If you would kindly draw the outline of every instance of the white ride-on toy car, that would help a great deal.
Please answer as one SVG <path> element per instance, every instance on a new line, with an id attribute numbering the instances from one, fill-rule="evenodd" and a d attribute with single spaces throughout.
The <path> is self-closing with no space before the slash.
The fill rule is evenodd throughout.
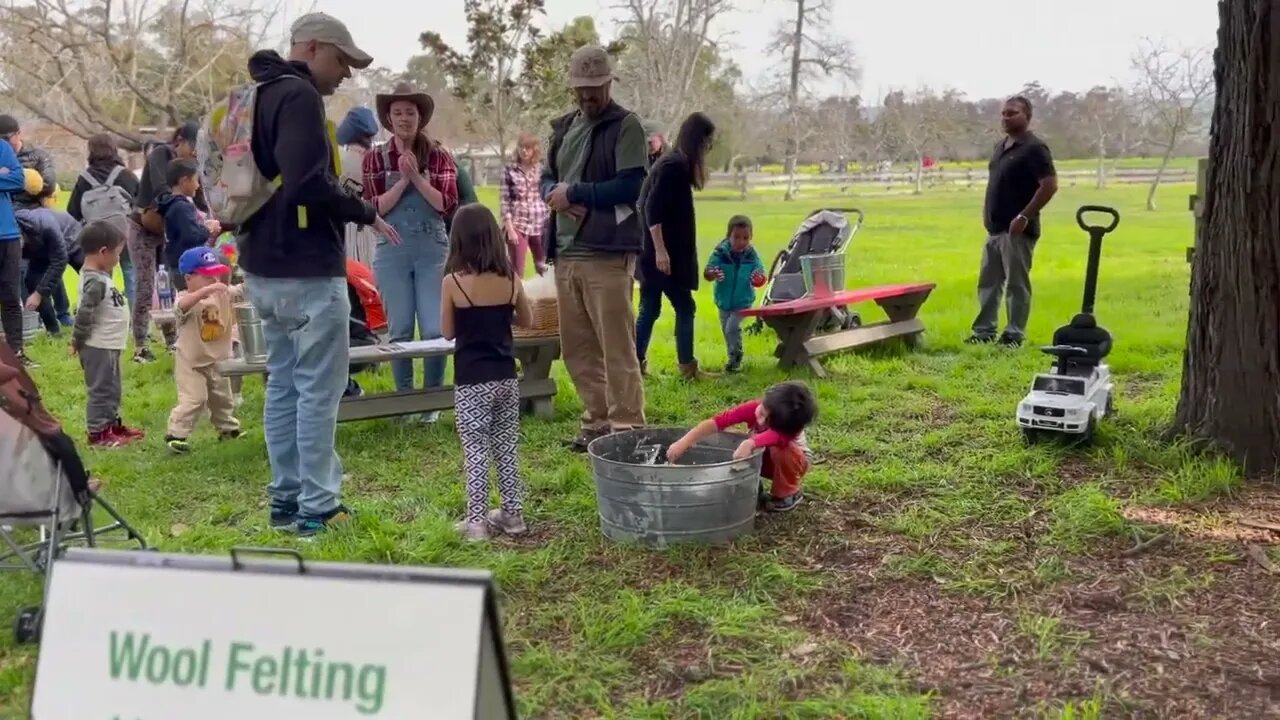
<path id="1" fill-rule="evenodd" d="M 1099 206 L 1083 206 L 1076 212 L 1077 223 L 1091 235 L 1082 310 L 1068 324 L 1055 331 L 1052 345 L 1041 349 L 1055 358 L 1048 373 L 1035 375 L 1029 394 L 1017 405 L 1017 422 L 1025 437 L 1033 441 L 1048 433 L 1072 435 L 1083 441 L 1091 439 L 1098 422 L 1114 412 L 1114 387 L 1109 369 L 1104 360 L 1113 346 L 1110 332 L 1098 325 L 1093 313 L 1103 236 L 1114 230 L 1119 223 L 1119 214 L 1115 209 Z M 1093 226 L 1085 224 L 1084 215 L 1090 212 L 1102 213 L 1112 216 L 1109 226 Z"/>

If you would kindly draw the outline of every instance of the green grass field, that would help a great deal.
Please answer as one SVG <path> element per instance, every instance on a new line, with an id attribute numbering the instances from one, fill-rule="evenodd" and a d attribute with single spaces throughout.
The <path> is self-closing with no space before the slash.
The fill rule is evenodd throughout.
<path id="1" fill-rule="evenodd" d="M 1097 312 L 1114 337 L 1119 412 L 1089 448 L 1023 444 L 1013 421 L 1015 405 L 1047 358 L 1037 351 L 965 346 L 983 235 L 978 192 L 865 199 L 866 222 L 848 257 L 850 285 L 932 280 L 939 286 L 920 314 L 929 328 L 921 350 L 890 347 L 828 359 L 829 380 L 813 381 L 822 409 L 809 440 L 821 458 L 806 482 L 808 503 L 792 514 L 761 518 L 755 534 L 728 547 L 654 551 L 612 544 L 600 536 L 588 463 L 558 446 L 574 430 L 580 406 L 561 367 L 555 421 L 526 421 L 521 448 L 534 535 L 526 541 L 466 546 L 450 530 L 463 508 L 460 450 L 449 422 L 428 428 L 381 421 L 340 425 L 337 443 L 351 477 L 344 492 L 360 514 L 355 525 L 305 545 L 266 529 L 267 466 L 260 428 L 261 380 L 246 381 L 245 440 L 221 445 L 203 425 L 191 457 L 170 457 L 159 442 L 174 398 L 171 361 L 125 368 L 124 417 L 150 431 L 149 440 L 124 450 L 88 452 L 92 469 L 108 482 L 104 493 L 163 551 L 219 554 L 236 545 L 294 546 L 311 559 L 487 568 L 497 579 L 522 718 L 616 718 L 1260 717 L 1274 711 L 1277 626 L 1262 621 L 1280 610 L 1278 587 L 1247 560 L 1243 544 L 1268 542 L 1235 522 L 1262 507 L 1280 508 L 1278 495 L 1246 485 L 1232 466 L 1160 440 L 1176 401 L 1188 304 L 1189 186 L 1165 187 L 1160 212 L 1142 211 L 1145 188 L 1067 189 L 1051 204 L 1035 264 L 1032 343 L 1043 342 L 1079 308 L 1087 236 L 1073 224 L 1081 203 L 1114 204 L 1124 219 L 1104 251 Z M 650 423 L 689 425 L 786 377 L 772 363 L 772 337 L 747 335 L 748 371 L 742 376 L 689 385 L 677 379 L 669 308 L 656 330 L 647 386 Z M 770 258 L 817 200 L 792 203 L 708 201 L 699 205 L 700 251 L 709 252 L 731 214 L 746 212 L 755 220 L 757 246 Z M 43 339 L 30 348 L 47 404 L 82 438 L 84 394 L 79 370 L 62 345 Z M 0 717 L 25 717 L 36 653 L 0 632 Z M 709 287 L 699 291 L 698 356 L 711 369 L 724 361 Z M 40 596 L 35 577 L 0 578 L 0 617 L 6 621 Z M 386 369 L 366 385 L 391 387 Z"/>

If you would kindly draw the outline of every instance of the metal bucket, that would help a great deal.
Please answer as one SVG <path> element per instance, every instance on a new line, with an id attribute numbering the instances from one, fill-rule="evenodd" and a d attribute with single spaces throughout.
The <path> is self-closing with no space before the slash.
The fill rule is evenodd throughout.
<path id="1" fill-rule="evenodd" d="M 249 364 L 265 364 L 267 359 L 267 348 L 260 318 L 254 306 L 246 303 L 236 305 L 235 309 L 239 331 L 239 337 L 243 361 Z"/>
<path id="2" fill-rule="evenodd" d="M 24 309 L 22 313 L 23 321 L 22 334 L 24 344 L 33 342 L 36 337 L 43 326 L 38 312 Z"/>
<path id="3" fill-rule="evenodd" d="M 723 543 L 753 531 L 763 450 L 744 460 L 732 461 L 732 453 L 747 436 L 735 433 L 720 433 L 699 442 L 676 464 L 665 463 L 665 448 L 685 434 L 684 428 L 650 428 L 620 432 L 594 440 L 588 447 L 597 493 L 598 513 L 604 535 L 615 541 L 639 543 L 659 548 L 682 543 Z"/>
<path id="4" fill-rule="evenodd" d="M 802 274 L 806 292 L 810 295 L 828 295 L 845 289 L 846 256 L 842 253 L 807 255 L 800 258 Z"/>

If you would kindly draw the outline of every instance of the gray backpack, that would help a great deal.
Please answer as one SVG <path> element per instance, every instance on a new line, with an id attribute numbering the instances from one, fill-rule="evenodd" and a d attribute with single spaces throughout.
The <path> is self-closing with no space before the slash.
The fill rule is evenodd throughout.
<path id="1" fill-rule="evenodd" d="M 128 192 L 123 188 L 114 184 L 117 177 L 125 168 L 119 165 L 113 169 L 104 182 L 97 182 L 87 170 L 80 175 L 89 185 L 90 189 L 81 196 L 81 214 L 85 224 L 100 221 L 118 221 L 127 217 L 132 211 L 133 202 Z"/>

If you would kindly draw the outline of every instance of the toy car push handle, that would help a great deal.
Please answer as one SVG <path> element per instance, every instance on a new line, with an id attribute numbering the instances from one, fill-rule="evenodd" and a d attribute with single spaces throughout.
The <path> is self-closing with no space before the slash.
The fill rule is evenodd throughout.
<path id="1" fill-rule="evenodd" d="M 1082 229 L 1091 234 L 1095 231 L 1100 231 L 1101 236 L 1111 232 L 1118 226 L 1120 219 L 1119 213 L 1113 208 L 1095 205 L 1087 205 L 1079 208 L 1076 214 L 1077 223 Z M 1105 226 L 1090 225 L 1086 223 L 1085 218 L 1086 213 L 1099 213 L 1109 215 L 1112 219 L 1110 225 Z"/>
<path id="2" fill-rule="evenodd" d="M 1079 208 L 1076 214 L 1076 218 L 1080 227 L 1090 234 L 1090 242 L 1083 299 L 1081 313 L 1092 315 L 1094 309 L 1103 236 L 1111 232 L 1118 226 L 1120 219 L 1119 213 L 1113 208 L 1095 205 L 1087 205 Z M 1111 216 L 1111 223 L 1107 226 L 1087 224 L 1085 220 L 1086 213 L 1099 213 Z"/>

